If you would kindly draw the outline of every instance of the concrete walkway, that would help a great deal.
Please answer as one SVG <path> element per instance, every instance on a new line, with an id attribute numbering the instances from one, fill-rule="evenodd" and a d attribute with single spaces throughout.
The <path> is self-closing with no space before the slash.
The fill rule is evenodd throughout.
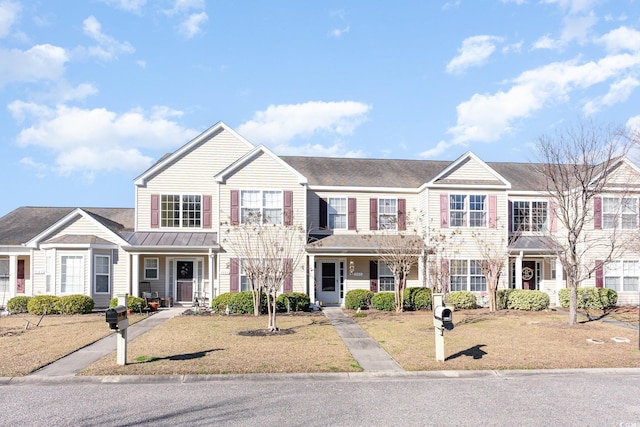
<path id="1" fill-rule="evenodd" d="M 404 371 L 402 367 L 365 331 L 352 319 L 345 315 L 341 307 L 323 307 L 322 310 L 324 314 L 335 328 L 353 356 L 364 371 L 375 371 L 400 372 Z"/>
<path id="2" fill-rule="evenodd" d="M 116 334 L 114 333 L 86 347 L 80 349 L 30 374 L 31 377 L 52 377 L 73 376 L 88 366 L 115 351 L 116 351 Z M 185 311 L 187 307 L 174 307 L 166 309 L 162 309 L 156 313 L 128 327 L 127 332 L 127 341 L 130 341 L 168 320 Z M 105 321 L 105 328 L 109 327 Z"/>

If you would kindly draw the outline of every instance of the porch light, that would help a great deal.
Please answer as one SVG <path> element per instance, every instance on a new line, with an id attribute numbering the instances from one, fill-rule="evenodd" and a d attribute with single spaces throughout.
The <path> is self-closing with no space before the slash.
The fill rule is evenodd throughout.
<path id="1" fill-rule="evenodd" d="M 355 264 L 353 260 L 352 259 L 349 263 L 349 274 L 352 275 L 354 274 L 355 270 Z"/>

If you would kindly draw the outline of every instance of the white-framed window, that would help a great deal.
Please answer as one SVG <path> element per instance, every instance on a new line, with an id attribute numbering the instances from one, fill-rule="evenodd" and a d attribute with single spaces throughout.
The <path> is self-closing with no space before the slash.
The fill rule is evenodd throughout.
<path id="1" fill-rule="evenodd" d="M 329 224 L 328 224 L 330 229 L 339 230 L 347 229 L 347 198 L 342 197 L 340 198 L 328 198 L 327 203 L 327 216 Z"/>
<path id="2" fill-rule="evenodd" d="M 94 262 L 94 293 L 110 293 L 111 260 L 110 256 L 104 255 L 95 255 Z"/>
<path id="3" fill-rule="evenodd" d="M 55 268 L 53 255 L 47 254 L 45 257 L 45 291 L 51 294 L 53 285 L 53 279 Z"/>
<path id="4" fill-rule="evenodd" d="M 640 262 L 638 261 L 624 260 L 626 261 L 614 261 L 607 263 L 604 267 L 604 286 L 617 292 L 624 291 L 632 291 L 637 292 L 640 290 L 639 286 L 640 280 Z"/>
<path id="5" fill-rule="evenodd" d="M 144 258 L 144 280 L 155 280 L 159 279 L 159 258 Z"/>
<path id="6" fill-rule="evenodd" d="M 61 292 L 65 294 L 84 294 L 84 257 L 76 255 L 70 256 L 63 255 L 61 258 Z"/>
<path id="7" fill-rule="evenodd" d="M 638 229 L 638 198 L 602 198 L 602 228 L 607 229 L 619 228 L 626 229 Z"/>
<path id="8" fill-rule="evenodd" d="M 240 262 L 240 283 L 239 290 L 240 292 L 247 291 L 251 291 L 252 287 L 249 276 L 247 274 L 247 267 L 246 269 L 247 264 L 250 260 L 246 259 L 242 259 Z"/>
<path id="9" fill-rule="evenodd" d="M 161 194 L 161 227 L 168 227 L 199 228 L 202 224 L 202 197 L 199 195 Z"/>
<path id="10" fill-rule="evenodd" d="M 0 259 L 0 294 L 7 296 L 9 292 L 9 259 Z"/>
<path id="11" fill-rule="evenodd" d="M 383 261 L 378 261 L 378 284 L 379 292 L 389 292 L 394 291 L 394 276 L 387 264 Z"/>
<path id="12" fill-rule="evenodd" d="M 450 281 L 450 291 L 460 291 L 483 292 L 487 290 L 486 279 L 482 271 L 482 260 L 453 259 L 449 261 Z"/>
<path id="13" fill-rule="evenodd" d="M 283 224 L 283 191 L 279 190 L 242 190 L 240 196 L 240 219 L 242 224 L 253 223 L 257 223 L 279 225 Z"/>
<path id="14" fill-rule="evenodd" d="M 512 231 L 531 231 L 538 232 L 548 230 L 548 203 L 545 201 L 512 201 Z"/>
<path id="15" fill-rule="evenodd" d="M 396 230 L 397 228 L 398 217 L 397 216 L 397 199 L 381 198 L 378 201 L 378 222 L 380 230 Z"/>
<path id="16" fill-rule="evenodd" d="M 486 227 L 487 223 L 487 195 L 461 194 L 451 194 L 449 197 L 449 203 L 450 223 L 451 227 Z"/>

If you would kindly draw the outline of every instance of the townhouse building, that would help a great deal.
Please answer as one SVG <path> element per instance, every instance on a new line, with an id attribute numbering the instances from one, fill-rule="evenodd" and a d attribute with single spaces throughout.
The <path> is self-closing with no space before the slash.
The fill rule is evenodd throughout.
<path id="1" fill-rule="evenodd" d="M 195 295 L 210 298 L 221 293 L 249 290 L 242 257 L 227 242 L 232 229 L 257 214 L 273 225 L 298 225 L 308 236 L 307 243 L 298 247 L 303 261 L 285 281 L 281 291 L 307 293 L 312 301 L 330 305 L 343 305 L 346 292 L 352 289 L 369 289 L 375 292 L 394 290 L 393 276 L 378 254 L 389 234 L 423 240 L 426 245 L 414 270 L 405 278 L 407 286 L 434 286 L 436 266 L 446 266 L 448 289 L 473 291 L 481 302 L 488 288 L 481 270 L 482 248 L 491 245 L 502 249 L 506 267 L 501 277 L 500 288 L 536 289 L 549 293 L 552 303 L 558 303 L 558 293 L 566 284 L 561 263 L 548 241 L 564 232 L 540 176 L 531 163 L 485 162 L 469 151 L 453 161 L 336 158 L 278 156 L 262 145 L 255 146 L 221 122 L 158 161 L 134 180 L 135 192 L 134 208 L 20 207 L 0 218 L 0 306 L 15 295 L 61 295 L 81 293 L 93 297 L 97 307 L 106 307 L 110 299 L 121 293 L 140 295 L 142 285 L 177 302 L 191 303 Z M 604 252 L 596 247 L 585 255 L 584 264 L 600 263 L 597 271 L 582 285 L 615 288 L 621 305 L 638 303 L 640 272 L 640 251 L 629 250 L 616 259 L 603 261 Z M 596 200 L 588 225 L 590 234 L 606 236 L 613 230 L 638 233 L 640 191 L 620 193 L 614 189 Z M 640 182 L 640 172 L 633 163 L 622 157 L 616 164 L 617 181 L 622 188 Z M 624 205 L 623 216 L 614 214 Z"/>

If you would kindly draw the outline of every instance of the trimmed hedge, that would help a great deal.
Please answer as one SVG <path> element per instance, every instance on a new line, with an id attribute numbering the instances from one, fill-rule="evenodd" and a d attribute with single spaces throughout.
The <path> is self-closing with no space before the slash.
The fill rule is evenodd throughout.
<path id="1" fill-rule="evenodd" d="M 132 311 L 136 311 L 146 307 L 146 303 L 144 299 L 139 297 L 131 296 L 131 294 L 128 298 L 127 308 Z M 110 300 L 109 307 L 112 308 L 118 306 L 118 299 L 117 297 Z"/>
<path id="2" fill-rule="evenodd" d="M 7 309 L 10 313 L 14 314 L 21 313 L 28 313 L 28 302 L 33 297 L 27 296 L 16 296 L 12 298 L 7 302 Z"/>
<path id="3" fill-rule="evenodd" d="M 514 290 L 515 289 L 499 289 L 501 290 L 497 290 L 496 297 L 496 302 L 497 308 L 498 310 L 502 310 L 508 308 L 508 303 L 509 297 Z"/>
<path id="4" fill-rule="evenodd" d="M 65 296 L 60 297 L 59 302 L 59 310 L 61 314 L 69 315 L 78 314 L 87 314 L 91 313 L 94 307 L 94 300 L 90 297 L 85 295 L 78 294 Z"/>
<path id="5" fill-rule="evenodd" d="M 579 287 L 577 290 L 577 308 L 582 309 L 604 309 L 616 305 L 618 296 L 616 291 L 608 288 L 585 288 Z M 570 301 L 570 288 L 564 288 L 559 291 L 559 299 L 561 307 L 569 307 Z"/>
<path id="6" fill-rule="evenodd" d="M 59 314 L 59 302 L 60 298 L 58 296 L 48 295 L 39 295 L 31 298 L 28 302 L 27 309 L 28 307 L 28 313 L 33 315 L 52 314 Z"/>
<path id="7" fill-rule="evenodd" d="M 232 293 L 224 293 L 215 297 L 212 301 L 212 309 L 216 312 L 220 312 L 224 313 L 226 311 L 226 307 L 229 306 L 231 310 L 231 301 Z"/>
<path id="8" fill-rule="evenodd" d="M 409 287 L 404 290 L 404 308 L 408 310 L 424 310 L 432 306 L 432 294 L 430 288 L 414 287 Z"/>
<path id="9" fill-rule="evenodd" d="M 212 302 L 212 309 L 220 313 L 225 313 L 227 306 L 229 307 L 229 312 L 235 314 L 253 314 L 254 312 L 252 291 L 244 291 L 242 292 L 224 293 L 217 296 Z M 262 292 L 261 301 L 261 312 L 264 313 L 267 311 L 266 302 L 266 294 Z"/>
<path id="10" fill-rule="evenodd" d="M 363 309 L 369 309 L 374 294 L 372 291 L 364 289 L 355 289 L 347 292 L 345 296 L 345 308 L 348 309 L 357 310 L 358 308 Z"/>
<path id="11" fill-rule="evenodd" d="M 394 310 L 395 306 L 395 292 L 378 292 L 372 297 L 371 301 L 371 305 L 375 308 L 379 310 L 386 311 L 390 311 Z"/>
<path id="12" fill-rule="evenodd" d="M 276 300 L 277 310 L 281 312 L 287 312 L 287 302 L 289 307 L 290 311 L 294 312 L 301 311 L 308 311 L 310 307 L 310 300 L 309 296 L 303 293 L 293 292 L 289 292 L 278 295 Z"/>
<path id="13" fill-rule="evenodd" d="M 524 290 L 516 289 L 511 292 L 508 297 L 508 303 L 507 308 L 512 309 L 534 311 L 538 311 L 547 309 L 550 303 L 550 299 L 548 295 L 542 291 L 532 290 Z"/>
<path id="14" fill-rule="evenodd" d="M 469 291 L 454 291 L 446 294 L 446 298 L 445 302 L 448 304 L 453 304 L 456 309 L 473 309 L 477 308 L 477 300 L 475 294 Z"/>

